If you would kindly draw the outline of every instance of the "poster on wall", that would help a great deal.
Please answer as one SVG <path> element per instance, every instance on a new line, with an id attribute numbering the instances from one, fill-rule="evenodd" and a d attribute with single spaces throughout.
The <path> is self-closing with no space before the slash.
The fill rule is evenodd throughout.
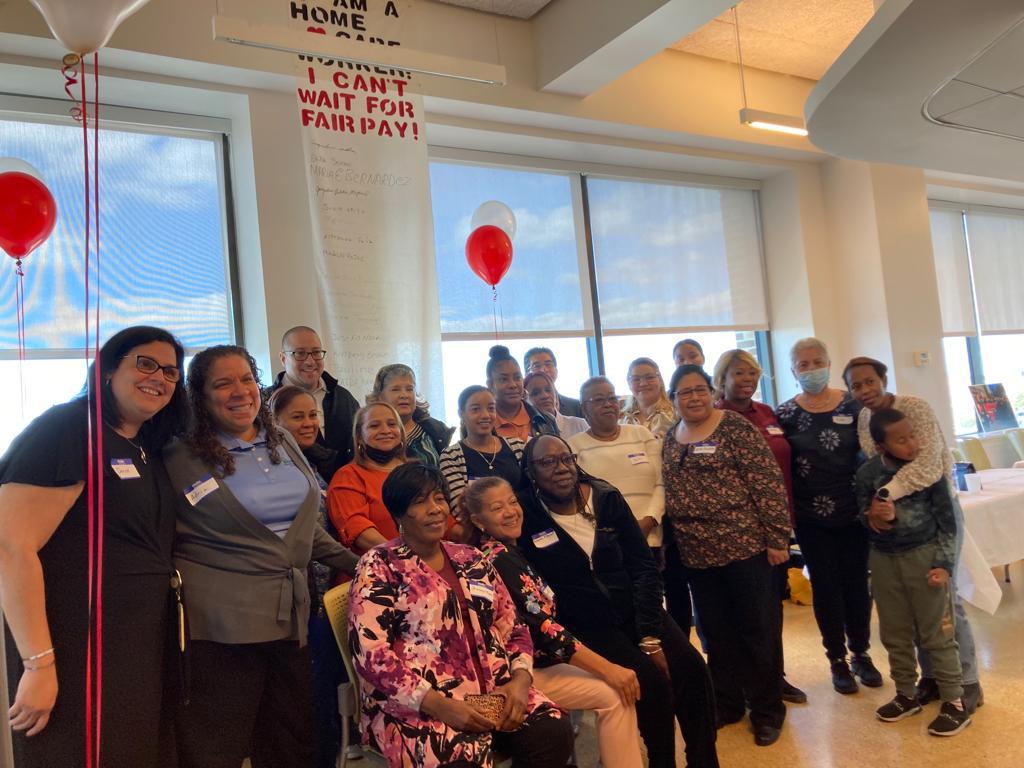
<path id="1" fill-rule="evenodd" d="M 330 348 L 330 369 L 360 399 L 369 392 L 377 370 L 385 364 L 403 362 L 417 371 L 420 391 L 431 401 L 442 404 L 440 328 L 427 152 L 422 97 L 413 91 L 412 76 L 400 70 L 301 56 L 296 60 L 296 119 L 300 122 L 308 170 L 307 174 L 324 342 Z M 319 5 L 293 0 L 282 0 L 290 22 L 313 34 L 352 39 L 388 46 L 400 46 L 406 21 L 406 5 L 388 0 L 350 0 Z"/>
<path id="2" fill-rule="evenodd" d="M 1011 403 L 1007 395 L 1003 383 L 973 385 L 969 386 L 975 405 L 977 416 L 983 432 L 1017 428 L 1019 426 Z"/>

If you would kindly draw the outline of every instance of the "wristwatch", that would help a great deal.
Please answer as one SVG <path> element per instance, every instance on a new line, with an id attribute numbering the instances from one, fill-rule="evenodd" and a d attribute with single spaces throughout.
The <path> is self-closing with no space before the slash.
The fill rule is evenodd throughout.
<path id="1" fill-rule="evenodd" d="M 891 496 L 890 490 L 886 487 L 882 487 L 876 491 L 875 496 L 878 500 L 883 501 L 889 501 Z"/>

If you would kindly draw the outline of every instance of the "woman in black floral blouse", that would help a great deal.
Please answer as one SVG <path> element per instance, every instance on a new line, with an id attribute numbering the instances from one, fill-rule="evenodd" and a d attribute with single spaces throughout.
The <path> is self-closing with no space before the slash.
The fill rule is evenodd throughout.
<path id="1" fill-rule="evenodd" d="M 860 523 L 854 489 L 854 474 L 860 461 L 857 423 L 861 405 L 844 390 L 829 387 L 830 361 L 826 347 L 820 340 L 809 338 L 798 341 L 791 350 L 792 371 L 803 392 L 778 407 L 777 417 L 791 445 L 793 460 L 793 488 L 796 536 L 809 571 L 814 593 L 813 609 L 831 667 L 834 689 L 847 695 L 858 691 L 855 675 L 868 687 L 882 686 L 882 677 L 869 658 L 871 599 L 868 587 L 868 530 Z M 851 654 L 852 673 L 846 657 L 847 646 Z"/>
<path id="2" fill-rule="evenodd" d="M 683 572 L 688 579 L 707 644 L 720 725 L 740 721 L 748 703 L 757 745 L 768 746 L 778 739 L 785 716 L 778 645 L 780 641 L 771 567 L 788 559 L 789 526 L 787 493 L 780 469 L 759 431 L 743 415 L 713 408 L 711 378 L 697 365 L 682 365 L 672 375 L 669 394 L 681 419 L 665 436 L 663 460 L 667 520 L 676 539 Z"/>
<path id="3" fill-rule="evenodd" d="M 493 565 L 512 597 L 521 621 L 529 627 L 534 649 L 534 685 L 560 707 L 567 710 L 594 709 L 597 716 L 597 732 L 602 764 L 618 768 L 642 768 L 642 763 L 635 702 L 640 696 L 639 680 L 633 670 L 611 662 L 588 648 L 556 620 L 554 592 L 529 564 L 515 543 L 522 531 L 523 513 L 514 490 L 505 479 L 494 476 L 471 481 L 460 499 L 460 521 L 469 533 L 469 543 L 479 548 Z"/>

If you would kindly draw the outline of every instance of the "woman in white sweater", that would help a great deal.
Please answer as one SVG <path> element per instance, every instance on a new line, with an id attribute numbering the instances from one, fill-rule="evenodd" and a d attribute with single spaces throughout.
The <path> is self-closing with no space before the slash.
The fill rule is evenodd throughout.
<path id="1" fill-rule="evenodd" d="M 620 413 L 619 401 L 611 382 L 606 377 L 594 377 L 585 382 L 581 390 L 582 410 L 590 428 L 567 439 L 576 455 L 578 463 L 586 472 L 615 486 L 625 498 L 650 546 L 656 549 L 662 545 L 661 523 L 664 513 L 664 488 L 662 482 L 662 459 L 661 442 L 644 426 L 619 423 Z"/>

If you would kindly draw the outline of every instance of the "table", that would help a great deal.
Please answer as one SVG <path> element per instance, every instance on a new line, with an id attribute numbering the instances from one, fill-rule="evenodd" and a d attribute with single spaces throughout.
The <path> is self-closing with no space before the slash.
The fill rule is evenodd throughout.
<path id="1" fill-rule="evenodd" d="M 964 599 L 990 613 L 994 613 L 1002 596 L 1000 587 L 990 569 L 1024 559 L 1024 469 L 991 469 L 978 472 L 982 485 L 981 491 L 959 493 L 959 499 L 965 518 L 964 542 L 957 575 L 959 592 Z"/>

